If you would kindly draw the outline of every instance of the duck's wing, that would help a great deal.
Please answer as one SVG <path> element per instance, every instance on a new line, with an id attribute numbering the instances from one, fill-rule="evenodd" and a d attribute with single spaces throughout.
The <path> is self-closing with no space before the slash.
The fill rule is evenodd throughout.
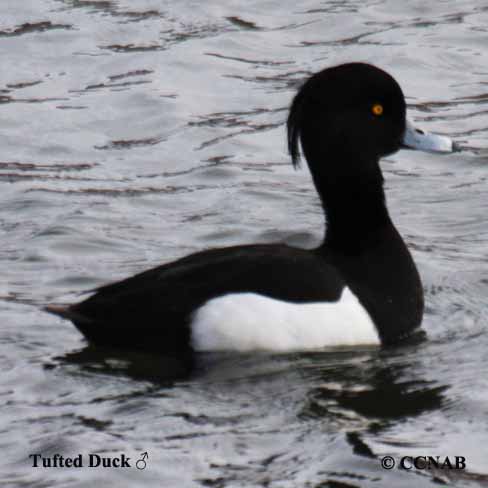
<path id="1" fill-rule="evenodd" d="M 210 299 L 229 294 L 249 292 L 285 301 L 297 303 L 338 301 L 345 285 L 340 273 L 316 253 L 283 245 L 255 245 L 223 248 L 200 252 L 144 272 L 124 280 L 98 288 L 94 294 L 84 301 L 68 306 L 51 305 L 45 308 L 50 312 L 71 320 L 90 341 L 117 346 L 171 351 L 184 348 L 189 342 L 189 322 L 196 311 Z"/>

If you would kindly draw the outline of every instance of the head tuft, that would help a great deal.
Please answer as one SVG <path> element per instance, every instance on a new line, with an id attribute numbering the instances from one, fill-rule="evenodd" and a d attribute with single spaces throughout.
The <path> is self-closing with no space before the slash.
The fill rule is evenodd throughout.
<path id="1" fill-rule="evenodd" d="M 304 96 L 303 90 L 300 90 L 295 96 L 291 105 L 287 122 L 287 133 L 288 151 L 292 159 L 292 163 L 295 169 L 300 166 L 300 137 L 301 135 L 300 130 L 302 123 Z"/>
<path id="2" fill-rule="evenodd" d="M 348 63 L 327 68 L 312 75 L 308 79 L 298 91 L 291 104 L 287 124 L 287 134 L 288 150 L 295 168 L 299 166 L 301 155 L 315 165 L 319 159 L 324 164 L 331 152 L 331 145 L 345 153 L 355 152 L 359 154 L 368 152 L 378 157 L 391 153 L 399 149 L 399 141 L 405 130 L 405 101 L 401 89 L 392 76 L 380 69 L 366 63 Z M 372 121 L 371 108 L 376 104 L 380 104 L 385 113 L 376 121 Z"/>

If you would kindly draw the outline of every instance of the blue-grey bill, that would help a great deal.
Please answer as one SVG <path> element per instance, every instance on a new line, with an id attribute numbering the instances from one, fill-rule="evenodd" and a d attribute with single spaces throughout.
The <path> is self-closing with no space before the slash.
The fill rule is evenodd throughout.
<path id="1" fill-rule="evenodd" d="M 448 137 L 430 133 L 415 128 L 413 124 L 408 119 L 403 139 L 403 145 L 408 148 L 430 152 L 448 153 L 453 152 L 454 148 L 453 141 Z"/>

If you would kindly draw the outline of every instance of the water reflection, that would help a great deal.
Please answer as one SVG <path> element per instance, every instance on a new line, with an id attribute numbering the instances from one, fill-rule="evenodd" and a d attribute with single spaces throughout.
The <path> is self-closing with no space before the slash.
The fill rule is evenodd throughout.
<path id="1" fill-rule="evenodd" d="M 135 380 L 151 382 L 156 386 L 173 387 L 183 381 L 196 381 L 216 384 L 227 383 L 231 384 L 237 380 L 253 383 L 266 391 L 278 374 L 285 378 L 300 378 L 302 399 L 295 398 L 301 406 L 297 412 L 298 418 L 305 421 L 325 421 L 330 429 L 344 428 L 366 430 L 377 432 L 387 428 L 398 420 L 420 415 L 442 407 L 447 386 L 424 378 L 409 361 L 401 348 L 397 356 L 387 349 L 366 348 L 352 351 L 345 350 L 292 354 L 256 354 L 212 353 L 165 356 L 154 354 L 128 351 L 90 345 L 81 350 L 69 353 L 54 360 L 60 364 L 73 365 L 85 372 L 129 377 Z M 56 367 L 52 363 L 46 367 Z"/>
<path id="2" fill-rule="evenodd" d="M 410 416 L 420 415 L 430 410 L 434 410 L 441 407 L 443 395 L 447 388 L 434 382 L 421 379 L 412 379 L 412 372 L 410 364 L 392 365 L 388 364 L 383 366 L 375 364 L 345 365 L 332 371 L 328 369 L 322 373 L 323 384 L 311 390 L 307 396 L 307 401 L 302 413 L 302 417 L 321 418 L 334 421 L 340 420 L 350 414 L 351 418 L 361 417 L 365 419 L 374 420 L 375 429 L 386 427 L 399 418 L 406 418 Z M 341 416 L 336 417 L 339 411 Z"/>
<path id="3" fill-rule="evenodd" d="M 83 349 L 60 356 L 54 359 L 55 363 L 46 364 L 47 368 L 56 367 L 58 363 L 68 365 L 75 365 L 81 370 L 85 372 L 118 376 L 126 376 L 136 380 L 151 382 L 161 387 L 172 387 L 178 381 L 182 381 L 190 378 L 195 370 L 195 361 L 192 355 L 180 357 L 153 355 L 146 353 L 132 352 L 97 346 L 89 345 Z"/>
<path id="4" fill-rule="evenodd" d="M 327 470 L 327 486 L 335 486 L 336 482 L 356 479 L 360 473 L 375 473 L 386 451 L 398 458 L 404 454 L 407 447 L 423 445 L 421 438 L 410 444 L 392 442 L 390 428 L 416 417 L 423 418 L 427 413 L 441 410 L 446 400 L 448 386 L 437 381 L 425 379 L 423 370 L 415 364 L 414 348 L 404 348 L 357 352 L 346 352 L 321 358 L 316 368 L 308 367 L 304 370 L 305 376 L 313 378 L 313 384 L 306 394 L 299 418 L 308 423 L 319 424 L 323 430 L 334 435 L 341 433 L 350 451 L 349 460 L 343 463 L 344 471 Z M 432 482 L 431 473 L 405 472 L 401 474 L 396 469 L 391 471 L 382 470 L 381 477 L 384 486 L 427 486 Z M 358 461 L 358 457 L 367 463 L 367 469 Z M 345 486 L 370 486 L 362 482 L 358 485 L 354 484 Z M 364 478 L 364 482 L 373 480 Z"/>

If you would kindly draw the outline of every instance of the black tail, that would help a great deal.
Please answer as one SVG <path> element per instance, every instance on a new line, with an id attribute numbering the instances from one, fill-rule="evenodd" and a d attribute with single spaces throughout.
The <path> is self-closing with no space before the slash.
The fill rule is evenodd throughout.
<path id="1" fill-rule="evenodd" d="M 92 321 L 75 310 L 73 308 L 71 305 L 64 305 L 50 304 L 43 308 L 47 312 L 64 318 L 73 322 L 84 323 L 91 323 Z"/>

